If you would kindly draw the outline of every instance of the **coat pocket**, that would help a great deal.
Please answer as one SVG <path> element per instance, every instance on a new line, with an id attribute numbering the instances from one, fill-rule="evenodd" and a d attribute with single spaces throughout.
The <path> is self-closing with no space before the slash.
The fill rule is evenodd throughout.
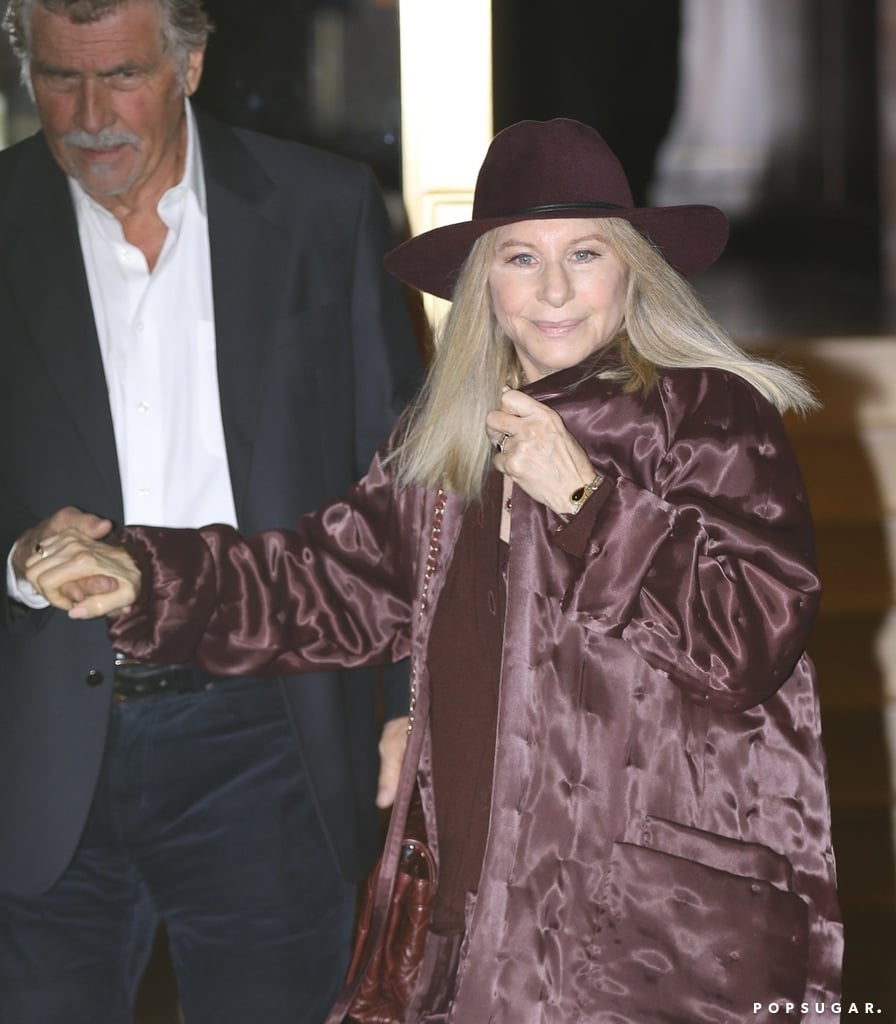
<path id="1" fill-rule="evenodd" d="M 673 1022 L 735 1024 L 755 1019 L 754 1003 L 791 1002 L 799 1006 L 804 993 L 807 969 L 808 909 L 804 901 L 790 890 L 790 866 L 784 857 L 759 844 L 744 843 L 657 819 L 640 818 L 637 841 L 620 841 L 614 845 L 599 899 L 595 939 L 589 952 L 593 959 L 593 979 L 602 996 L 595 1001 L 607 1009 L 592 1016 L 595 1021 Z M 783 1012 L 776 1020 L 790 1020 Z"/>

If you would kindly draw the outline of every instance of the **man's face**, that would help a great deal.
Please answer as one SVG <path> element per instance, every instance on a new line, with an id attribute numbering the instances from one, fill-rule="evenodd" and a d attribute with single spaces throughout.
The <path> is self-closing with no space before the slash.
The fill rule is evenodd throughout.
<path id="1" fill-rule="evenodd" d="M 98 21 L 76 25 L 64 15 L 53 13 L 36 4 L 32 11 L 31 77 L 37 110 L 51 151 L 66 173 L 75 178 L 92 198 L 111 209 L 123 206 L 135 208 L 142 197 L 154 201 L 178 180 L 182 165 L 184 141 L 184 96 L 195 92 L 202 71 L 203 49 L 190 53 L 182 81 L 175 56 L 166 51 L 160 25 L 161 13 L 152 0 L 129 0 Z"/>

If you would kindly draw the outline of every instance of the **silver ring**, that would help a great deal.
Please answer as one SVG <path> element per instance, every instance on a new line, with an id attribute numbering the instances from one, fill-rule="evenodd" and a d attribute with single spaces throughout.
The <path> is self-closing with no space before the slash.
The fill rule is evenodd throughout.
<path id="1" fill-rule="evenodd" d="M 505 451 L 504 443 L 511 434 L 504 432 L 501 437 L 495 444 L 495 450 L 502 455 Z"/>
<path id="2" fill-rule="evenodd" d="M 46 552 L 44 551 L 40 542 L 35 543 L 33 548 L 33 552 L 42 556 L 42 557 L 46 555 Z"/>

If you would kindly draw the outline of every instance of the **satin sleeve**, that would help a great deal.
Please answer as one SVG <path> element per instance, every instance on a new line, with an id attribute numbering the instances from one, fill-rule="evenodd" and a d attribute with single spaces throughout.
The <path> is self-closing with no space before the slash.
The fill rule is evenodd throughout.
<path id="1" fill-rule="evenodd" d="M 588 543 L 583 569 L 563 596 L 563 611 L 591 630 L 626 641 L 651 666 L 662 671 L 694 702 L 722 712 L 743 710 L 765 701 L 790 676 L 802 653 L 817 610 L 821 590 L 815 566 L 814 535 L 804 484 L 779 415 L 752 387 L 734 376 L 717 374 L 703 378 L 703 385 L 684 399 L 667 377 L 661 382 L 663 411 L 650 434 L 642 435 L 634 450 L 611 457 L 604 466 L 597 451 L 594 465 L 605 474 L 607 491 Z"/>
<path id="2" fill-rule="evenodd" d="M 191 662 L 215 674 L 276 674 L 385 663 L 408 656 L 414 553 L 402 547 L 398 508 L 410 499 L 396 492 L 378 457 L 365 477 L 344 498 L 298 520 L 295 530 L 270 530 L 245 538 L 229 526 L 213 525 L 194 530 L 133 526 L 122 531 L 122 542 L 142 570 L 142 593 L 131 611 L 109 622 L 109 634 L 115 648 L 135 658 L 174 663 Z"/>

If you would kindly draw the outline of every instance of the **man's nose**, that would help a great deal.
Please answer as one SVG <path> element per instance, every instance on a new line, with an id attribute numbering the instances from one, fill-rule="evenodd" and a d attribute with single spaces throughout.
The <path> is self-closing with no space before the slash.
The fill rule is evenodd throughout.
<path id="1" fill-rule="evenodd" d="M 76 113 L 77 127 L 93 135 L 111 124 L 114 117 L 109 99 L 108 90 L 104 83 L 94 77 L 85 77 L 81 83 L 78 92 L 78 100 Z"/>

